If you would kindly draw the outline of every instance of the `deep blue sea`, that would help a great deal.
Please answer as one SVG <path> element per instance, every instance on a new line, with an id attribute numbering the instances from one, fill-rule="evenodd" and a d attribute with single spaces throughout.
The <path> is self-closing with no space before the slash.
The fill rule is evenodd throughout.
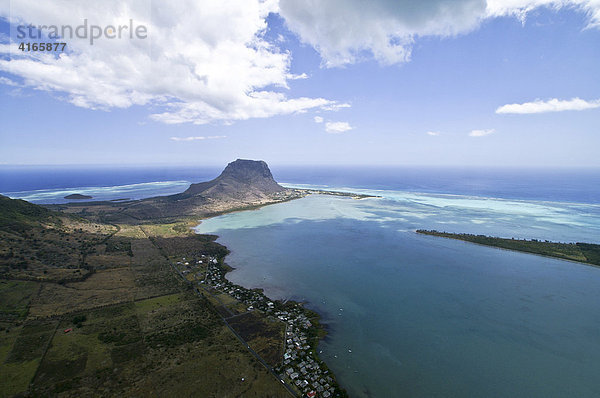
<path id="1" fill-rule="evenodd" d="M 313 186 L 351 188 L 392 190 L 422 193 L 438 193 L 498 198 L 587 203 L 600 203 L 600 169 L 521 169 L 434 167 L 334 167 L 329 166 L 297 167 L 284 166 L 270 168 L 277 181 L 294 185 L 308 184 Z M 59 201 L 69 193 L 88 193 L 98 199 L 121 199 L 128 196 L 133 199 L 157 195 L 166 195 L 179 192 L 189 183 L 205 181 L 217 177 L 223 167 L 170 167 L 57 166 L 0 166 L 0 193 L 13 197 L 21 197 L 36 203 L 48 203 Z"/>
<path id="2" fill-rule="evenodd" d="M 568 242 L 582 241 L 600 243 L 600 170 L 531 170 L 403 168 L 271 168 L 276 178 L 290 186 L 305 186 L 370 193 L 381 197 L 359 200 L 321 195 L 204 220 L 196 230 L 219 234 L 219 241 L 233 250 L 226 261 L 236 269 L 227 278 L 246 287 L 262 287 L 271 298 L 295 298 L 321 313 L 330 333 L 320 346 L 322 356 L 352 397 L 600 397 L 600 268 L 575 263 L 416 234 L 415 229 L 421 228 L 512 237 L 545 239 Z M 103 199 L 135 198 L 182 191 L 188 184 L 216 177 L 218 169 L 172 169 L 91 170 L 0 170 L 0 193 L 40 202 L 60 201 L 68 193 L 85 193 Z"/>

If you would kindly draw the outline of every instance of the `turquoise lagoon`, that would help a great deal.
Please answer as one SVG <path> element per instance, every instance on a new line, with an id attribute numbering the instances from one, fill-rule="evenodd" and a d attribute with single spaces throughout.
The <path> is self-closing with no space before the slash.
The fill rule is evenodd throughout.
<path id="1" fill-rule="evenodd" d="M 319 195 L 249 211 L 234 213 L 206 220 L 197 227 L 198 233 L 214 233 L 232 252 L 226 261 L 236 269 L 227 275 L 230 280 L 247 287 L 262 287 L 271 298 L 299 300 L 320 313 L 330 332 L 320 345 L 321 355 L 352 397 L 600 397 L 600 268 L 417 234 L 413 230 L 421 228 L 512 237 L 600 243 L 600 205 L 499 199 L 469 196 L 362 190 L 383 197 L 359 200 Z"/>

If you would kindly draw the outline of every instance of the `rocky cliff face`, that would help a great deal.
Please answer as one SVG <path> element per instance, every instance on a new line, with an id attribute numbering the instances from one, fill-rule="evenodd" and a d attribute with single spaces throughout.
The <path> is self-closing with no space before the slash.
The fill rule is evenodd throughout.
<path id="1" fill-rule="evenodd" d="M 286 191 L 274 179 L 267 165 L 264 161 L 257 161 L 251 160 L 239 159 L 229 163 L 222 173 L 215 179 L 204 183 L 192 184 L 186 191 L 181 194 L 181 197 L 203 196 L 203 197 L 221 200 L 226 199 L 231 199 L 247 201 L 266 198 L 275 193 Z"/>

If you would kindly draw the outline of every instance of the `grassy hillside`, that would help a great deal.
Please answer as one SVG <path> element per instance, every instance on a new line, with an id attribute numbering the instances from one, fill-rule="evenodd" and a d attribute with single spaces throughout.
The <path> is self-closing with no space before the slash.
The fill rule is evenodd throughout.
<path id="1" fill-rule="evenodd" d="M 25 231 L 35 226 L 48 222 L 54 223 L 59 220 L 55 213 L 40 206 L 35 205 L 23 200 L 16 200 L 0 195 L 0 230 L 15 232 Z"/>

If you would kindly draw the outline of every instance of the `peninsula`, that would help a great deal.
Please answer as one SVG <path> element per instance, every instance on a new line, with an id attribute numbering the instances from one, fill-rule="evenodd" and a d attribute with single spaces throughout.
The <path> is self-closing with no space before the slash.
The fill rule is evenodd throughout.
<path id="1" fill-rule="evenodd" d="M 216 236 L 195 234 L 191 229 L 199 219 L 238 210 L 244 210 L 324 192 L 284 188 L 274 180 L 266 163 L 260 161 L 238 160 L 229 164 L 218 177 L 211 181 L 193 184 L 181 194 L 124 202 L 83 202 L 43 206 L 0 196 L 0 371 L 0 389 L 7 396 L 77 396 L 94 394 L 128 396 L 168 395 L 175 396 L 303 396 L 344 397 L 346 393 L 337 383 L 335 377 L 317 355 L 317 344 L 325 334 L 317 314 L 292 301 L 282 303 L 268 298 L 259 290 L 250 290 L 231 283 L 224 277 L 231 268 L 225 263 L 227 248 L 215 242 Z M 331 193 L 357 198 L 362 195 Z"/>
<path id="2" fill-rule="evenodd" d="M 175 222 L 183 219 L 190 220 L 197 220 L 235 211 L 254 209 L 270 204 L 283 202 L 304 197 L 311 194 L 323 194 L 361 199 L 372 196 L 352 193 L 288 188 L 282 187 L 274 179 L 266 163 L 262 161 L 239 159 L 228 164 L 218 177 L 210 181 L 191 184 L 189 188 L 182 193 L 166 196 L 155 197 L 137 200 L 81 202 L 47 206 L 48 208 L 66 213 L 74 214 L 97 221 L 136 224 L 147 222 Z"/>
<path id="3" fill-rule="evenodd" d="M 600 266 L 600 245 L 580 242 L 574 243 L 565 243 L 545 241 L 533 239 L 531 240 L 500 238 L 481 235 L 441 232 L 433 230 L 417 230 L 416 232 L 422 234 L 465 241 L 482 245 L 539 255 L 551 257 L 593 265 Z"/>

